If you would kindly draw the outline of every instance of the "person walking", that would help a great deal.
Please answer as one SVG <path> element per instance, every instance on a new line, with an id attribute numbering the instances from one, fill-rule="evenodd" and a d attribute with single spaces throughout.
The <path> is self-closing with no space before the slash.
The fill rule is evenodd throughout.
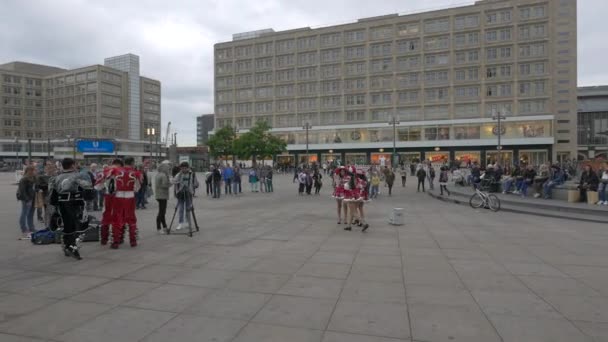
<path id="1" fill-rule="evenodd" d="M 36 170 L 34 166 L 30 165 L 25 168 L 24 174 L 19 182 L 17 192 L 17 200 L 21 201 L 21 213 L 19 221 L 22 234 L 22 239 L 31 239 L 31 233 L 35 233 L 34 218 L 34 202 L 36 194 L 35 190 L 36 180 Z"/>
<path id="2" fill-rule="evenodd" d="M 311 195 L 312 188 L 313 184 L 313 179 L 310 170 L 306 170 L 305 174 L 306 176 L 306 193 L 307 195 Z"/>
<path id="3" fill-rule="evenodd" d="M 298 193 L 299 195 L 303 195 L 306 187 L 306 174 L 304 170 L 303 170 L 299 173 L 298 178 Z"/>
<path id="4" fill-rule="evenodd" d="M 418 181 L 417 192 L 420 192 L 420 187 L 422 184 L 422 192 L 425 192 L 425 181 L 427 176 L 426 172 L 422 166 L 423 165 L 419 165 L 416 174 Z"/>
<path id="5" fill-rule="evenodd" d="M 450 192 L 447 188 L 448 178 L 448 167 L 444 165 L 440 169 L 440 174 L 439 178 L 440 190 L 441 191 L 440 195 L 443 196 L 444 190 L 448 194 L 446 195 L 450 196 Z"/>
<path id="6" fill-rule="evenodd" d="M 313 179 L 315 191 L 315 195 L 320 195 L 320 190 L 322 186 L 322 177 L 321 173 L 317 170 L 315 170 L 312 177 Z"/>
<path id="7" fill-rule="evenodd" d="M 169 198 L 169 189 L 171 186 L 171 166 L 169 161 L 164 161 L 159 165 L 155 179 L 155 197 L 159 205 L 158 212 L 156 219 L 156 228 L 158 233 L 162 233 L 166 232 L 167 227 L 166 218 L 167 202 Z"/>
<path id="8" fill-rule="evenodd" d="M 206 194 L 208 196 L 213 196 L 213 183 L 212 179 L 213 171 L 212 173 L 213 167 L 214 166 L 211 166 L 209 171 L 205 173 Z"/>
<path id="9" fill-rule="evenodd" d="M 388 188 L 388 192 L 389 196 L 392 196 L 392 188 L 394 184 L 395 178 L 395 174 L 391 168 L 385 167 L 386 168 L 385 177 L 385 181 Z"/>

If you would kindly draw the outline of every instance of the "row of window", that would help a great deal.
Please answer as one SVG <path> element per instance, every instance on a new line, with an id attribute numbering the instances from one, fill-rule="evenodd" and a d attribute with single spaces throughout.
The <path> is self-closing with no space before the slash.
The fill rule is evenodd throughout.
<path id="1" fill-rule="evenodd" d="M 296 92 L 301 95 L 306 94 L 314 94 L 318 92 L 339 92 L 342 88 L 346 90 L 369 89 L 376 89 L 391 88 L 397 86 L 398 88 L 416 86 L 424 79 L 426 84 L 437 84 L 448 83 L 450 78 L 450 71 L 446 69 L 422 72 L 413 72 L 394 76 L 376 76 L 368 78 L 360 78 L 340 80 L 330 80 L 318 82 L 311 82 L 276 86 L 275 96 L 293 96 Z M 237 77 L 237 86 L 244 87 L 256 85 L 260 91 L 259 95 L 273 96 L 266 90 L 273 87 L 263 86 L 275 82 L 287 82 L 296 80 L 296 75 L 293 69 L 288 72 L 282 71 L 257 74 L 255 76 Z M 519 63 L 519 75 L 523 77 L 534 77 L 546 75 L 547 67 L 546 62 Z M 485 80 L 502 79 L 510 79 L 514 73 L 512 64 L 485 67 Z M 479 67 L 455 69 L 453 75 L 455 82 L 480 81 Z M 339 68 L 331 69 L 321 68 L 321 74 L 323 78 L 339 78 L 341 73 Z M 218 78 L 217 83 L 218 89 L 232 88 L 234 86 L 232 77 L 228 78 Z M 217 92 L 219 101 L 229 101 L 233 99 L 231 90 L 221 90 Z M 237 93 L 236 99 L 253 97 L 253 89 L 239 89 Z M 300 74 L 299 80 L 316 78 L 316 70 L 307 69 L 305 73 Z"/>
<path id="2" fill-rule="evenodd" d="M 42 80 L 40 79 L 34 79 L 20 76 L 12 75 L 5 74 L 3 78 L 4 83 L 11 84 L 15 84 L 19 85 L 22 84 L 22 80 L 25 79 L 25 84 L 26 86 L 30 86 L 41 87 L 42 85 Z"/>
<path id="3" fill-rule="evenodd" d="M 388 121 L 395 114 L 401 121 L 413 121 L 455 119 L 476 118 L 482 117 L 481 104 L 469 104 L 455 105 L 452 110 L 449 106 L 436 105 L 423 108 L 415 107 L 406 107 L 394 109 L 388 108 L 365 110 L 358 110 L 313 112 L 294 114 L 286 114 L 240 117 L 235 118 L 236 122 L 231 118 L 217 118 L 219 128 L 235 123 L 240 128 L 248 128 L 258 121 L 266 121 L 274 127 L 299 127 L 307 122 L 316 125 L 324 125 L 360 122 Z M 520 115 L 533 115 L 545 113 L 547 102 L 542 100 L 520 101 L 518 109 Z M 491 117 L 499 113 L 506 115 L 512 115 L 513 103 L 506 103 L 486 104 L 484 117 Z"/>
<path id="4" fill-rule="evenodd" d="M 366 42 L 368 34 L 370 40 L 388 39 L 402 36 L 417 35 L 422 31 L 426 33 L 437 33 L 450 31 L 450 17 L 442 18 L 425 20 L 422 25 L 418 22 L 413 22 L 394 25 L 388 25 L 366 29 L 359 29 L 342 32 L 327 33 L 316 36 L 301 37 L 297 39 L 288 39 L 261 43 L 254 45 L 240 46 L 233 48 L 218 49 L 215 56 L 219 59 L 227 59 L 257 56 L 279 53 L 292 52 L 298 50 L 337 45 L 344 43 Z M 545 4 L 519 7 L 519 20 L 547 18 L 547 8 Z M 479 28 L 481 14 L 469 14 L 454 17 L 454 22 L 453 26 L 455 30 Z M 486 25 L 512 23 L 512 9 L 503 9 L 496 11 L 490 11 L 485 13 Z"/>
<path id="5" fill-rule="evenodd" d="M 422 57 L 419 55 L 407 57 L 397 57 L 396 64 L 398 69 L 406 69 L 418 67 L 423 65 L 427 66 L 446 65 L 450 64 L 450 53 L 439 53 L 437 54 L 426 54 Z M 254 62 L 250 60 L 239 61 L 234 63 L 230 62 L 216 64 L 216 72 L 221 75 L 225 74 L 240 73 L 259 71 L 266 69 L 272 69 L 273 58 L 268 57 L 262 60 L 258 59 L 255 63 L 263 61 L 264 67 L 254 69 Z M 531 44 L 519 45 L 519 58 L 531 58 L 546 57 L 548 49 L 546 43 L 537 43 Z M 493 61 L 501 59 L 509 59 L 513 57 L 514 46 L 509 45 L 507 46 L 489 47 L 484 50 L 486 61 Z M 482 51 L 478 49 L 466 51 L 459 51 L 454 53 L 454 62 L 457 64 L 472 63 L 478 63 L 482 57 Z M 370 71 L 375 72 L 392 70 L 393 57 L 389 58 L 379 59 L 369 61 Z M 303 61 L 298 62 L 298 66 L 311 65 L 319 64 L 315 61 L 312 61 L 307 58 L 302 57 Z M 368 62 L 352 62 L 344 64 L 346 69 L 354 67 L 359 69 L 359 65 L 364 65 Z M 291 67 L 295 66 L 294 59 L 290 63 L 276 67 Z M 286 56 L 280 56 L 276 58 L 278 64 L 281 58 Z M 337 66 L 321 66 L 325 68 L 332 68 Z"/>
<path id="6" fill-rule="evenodd" d="M 41 97 L 42 95 L 42 90 L 40 89 L 36 89 L 28 88 L 22 89 L 22 87 L 18 86 L 19 87 L 4 86 L 3 89 L 3 93 L 7 95 L 21 95 L 23 89 L 23 94 L 27 97 Z"/>

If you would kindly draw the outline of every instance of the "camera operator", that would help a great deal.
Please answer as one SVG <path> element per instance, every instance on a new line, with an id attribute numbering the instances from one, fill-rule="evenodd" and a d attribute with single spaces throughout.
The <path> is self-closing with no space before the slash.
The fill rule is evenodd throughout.
<path id="1" fill-rule="evenodd" d="M 184 210 L 187 212 L 192 209 L 193 204 L 192 201 L 193 194 L 199 185 L 195 175 L 190 168 L 188 162 L 182 162 L 179 166 L 181 171 L 174 176 L 173 182 L 175 185 L 175 196 L 178 200 L 177 207 L 179 211 L 179 223 L 176 229 L 179 230 L 186 227 L 184 225 Z M 187 213 L 188 224 L 190 224 L 190 215 Z"/>
<path id="2" fill-rule="evenodd" d="M 81 259 L 76 242 L 76 237 L 77 231 L 81 230 L 86 201 L 92 199 L 94 195 L 94 191 L 91 183 L 91 179 L 85 174 L 79 173 L 76 169 L 75 161 L 69 157 L 62 160 L 62 172 L 50 180 L 50 203 L 56 207 L 63 222 L 63 239 L 64 245 L 63 249 L 66 256 L 71 256 L 79 260 Z"/>

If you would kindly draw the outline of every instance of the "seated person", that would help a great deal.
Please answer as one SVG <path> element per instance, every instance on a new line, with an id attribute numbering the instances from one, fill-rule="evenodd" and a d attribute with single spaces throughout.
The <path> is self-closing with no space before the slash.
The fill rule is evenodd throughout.
<path id="1" fill-rule="evenodd" d="M 503 183 L 503 194 L 509 193 L 511 190 L 512 185 L 515 184 L 516 188 L 514 192 L 512 193 L 517 194 L 518 192 L 521 188 L 521 184 L 523 180 L 521 169 L 519 165 L 515 165 L 515 166 L 511 172 L 511 174 L 507 177 Z"/>
<path id="2" fill-rule="evenodd" d="M 587 202 L 587 191 L 598 191 L 599 179 L 592 167 L 588 164 L 584 166 L 584 171 L 581 176 L 579 185 L 580 197 L 581 202 Z"/>
<path id="3" fill-rule="evenodd" d="M 524 171 L 523 174 L 523 179 L 521 189 L 521 194 L 522 198 L 527 196 L 527 190 L 530 185 L 533 185 L 534 181 L 535 178 L 537 174 L 532 165 L 528 165 Z"/>
<path id="4" fill-rule="evenodd" d="M 551 176 L 543 185 L 543 193 L 544 199 L 550 199 L 552 194 L 552 189 L 556 186 L 563 184 L 565 179 L 564 175 L 564 171 L 556 164 L 551 166 Z"/>
<path id="5" fill-rule="evenodd" d="M 534 197 L 536 198 L 540 197 L 542 192 L 543 186 L 543 184 L 549 180 L 550 176 L 550 169 L 547 163 L 540 165 L 539 171 L 537 175 L 534 179 L 534 188 L 535 192 Z"/>

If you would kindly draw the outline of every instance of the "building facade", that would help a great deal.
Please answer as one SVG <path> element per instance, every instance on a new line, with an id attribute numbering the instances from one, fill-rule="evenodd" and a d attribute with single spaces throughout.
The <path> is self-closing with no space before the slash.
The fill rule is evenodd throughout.
<path id="1" fill-rule="evenodd" d="M 593 86 L 591 87 L 580 87 L 578 90 L 578 158 L 582 160 L 593 159 L 601 159 L 608 160 L 608 86 Z"/>
<path id="2" fill-rule="evenodd" d="M 209 132 L 214 130 L 214 123 L 215 121 L 214 114 L 206 114 L 197 117 L 197 146 L 202 146 L 206 145 L 209 138 Z"/>
<path id="3" fill-rule="evenodd" d="M 576 0 L 482 0 L 473 5 L 415 14 L 386 16 L 362 19 L 349 24 L 314 29 L 306 28 L 277 32 L 270 29 L 233 36 L 233 41 L 215 44 L 215 101 L 216 127 L 235 126 L 243 131 L 259 120 L 269 121 L 274 133 L 286 138 L 289 154 L 279 157 L 279 162 L 324 161 L 339 159 L 346 163 L 370 163 L 382 158 L 390 160 L 394 145 L 401 161 L 414 159 L 451 160 L 512 163 L 518 160 L 529 163 L 570 158 L 576 154 L 577 8 Z M 500 126 L 493 118 L 504 117 Z M 302 128 L 307 122 L 312 127 L 307 131 Z M 312 155 L 305 156 L 307 146 Z M 500 135 L 501 149 L 497 146 Z"/>
<path id="4" fill-rule="evenodd" d="M 115 66 L 101 65 L 94 65 L 71 70 L 22 62 L 13 62 L 0 65 L 0 87 L 2 91 L 0 105 L 1 125 L 0 134 L 1 156 L 14 155 L 17 151 L 24 152 L 27 148 L 23 143 L 29 139 L 33 139 L 32 148 L 35 153 L 46 156 L 60 146 L 64 146 L 66 151 L 56 153 L 70 152 L 69 145 L 78 139 L 115 139 L 125 154 L 143 153 L 150 150 L 144 142 L 148 140 L 145 128 L 155 128 L 155 134 L 160 135 L 161 118 L 160 101 L 160 81 L 139 76 L 138 57 L 134 55 L 126 55 L 128 60 L 136 59 L 137 64 L 129 64 L 125 68 L 121 63 L 126 57 L 122 56 L 106 59 L 106 63 Z M 133 75 L 137 76 L 137 82 L 133 83 Z"/>

